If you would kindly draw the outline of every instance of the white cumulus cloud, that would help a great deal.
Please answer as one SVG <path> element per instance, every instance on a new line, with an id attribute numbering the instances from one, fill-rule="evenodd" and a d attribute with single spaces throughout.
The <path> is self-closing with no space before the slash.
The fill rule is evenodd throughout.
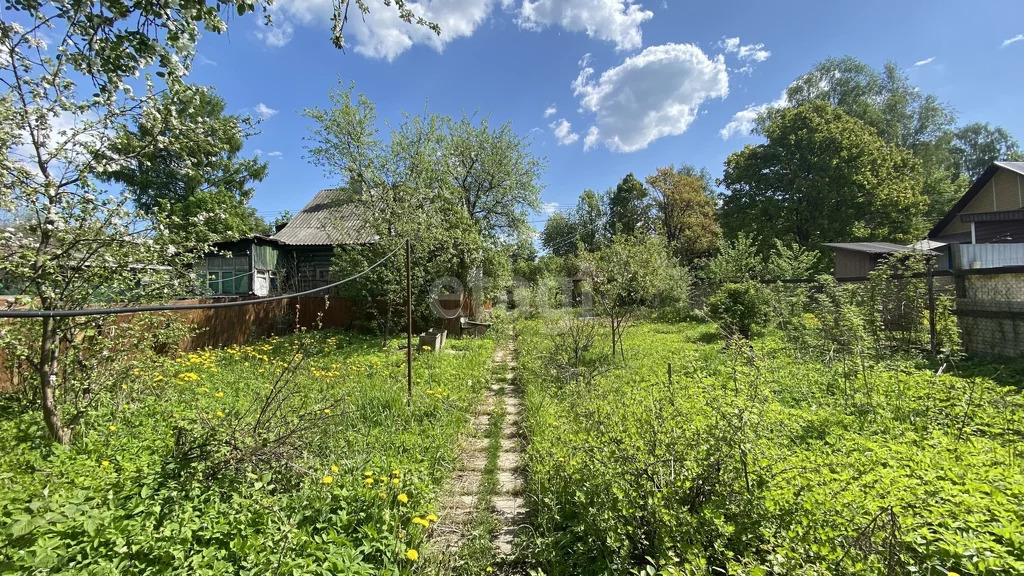
<path id="1" fill-rule="evenodd" d="M 564 118 L 562 118 L 549 125 L 559 145 L 568 145 L 578 141 L 579 135 L 571 130 L 571 123 Z"/>
<path id="2" fill-rule="evenodd" d="M 439 25 L 442 34 L 438 35 L 426 27 L 402 21 L 395 7 L 376 2 L 370 4 L 371 11 L 364 16 L 353 4 L 344 31 L 347 43 L 353 45 L 356 52 L 371 58 L 380 58 L 391 61 L 416 44 L 427 45 L 440 52 L 450 42 L 458 38 L 471 36 L 490 14 L 497 0 L 422 0 L 417 2 L 407 2 L 406 6 L 415 14 Z M 273 6 L 276 27 L 298 25 L 322 28 L 327 34 L 333 13 L 333 0 L 278 0 Z M 267 32 L 257 33 L 271 46 L 280 39 L 268 37 Z M 291 37 L 290 32 L 285 39 L 277 44 L 286 43 Z"/>
<path id="3" fill-rule="evenodd" d="M 584 111 L 594 114 L 595 118 L 584 139 L 585 150 L 602 143 L 612 151 L 627 152 L 642 150 L 656 139 L 684 133 L 698 114 L 700 105 L 709 98 L 725 98 L 728 94 L 728 75 L 723 56 L 710 58 L 695 44 L 669 44 L 650 47 L 594 78 L 595 70 L 587 65 L 588 59 L 581 61 L 583 68 L 572 85 Z"/>
<path id="4" fill-rule="evenodd" d="M 1024 34 L 1019 34 L 1011 38 L 1004 40 L 1001 44 L 1002 47 L 1006 47 L 1014 43 L 1024 40 Z"/>
<path id="5" fill-rule="evenodd" d="M 720 130 L 720 134 L 723 140 L 727 140 L 735 135 L 745 136 L 750 135 L 755 126 L 755 122 L 758 116 L 767 110 L 784 107 L 788 104 L 788 100 L 785 90 L 780 97 L 775 101 L 758 105 L 752 105 L 734 114 L 733 118 L 725 127 Z"/>
<path id="6" fill-rule="evenodd" d="M 631 0 L 523 0 L 518 13 L 517 21 L 521 27 L 532 30 L 538 30 L 550 25 L 559 25 L 569 31 L 586 33 L 589 37 L 605 41 L 613 42 L 618 50 L 632 50 L 642 47 L 641 24 L 653 17 L 653 12 L 646 10 Z M 503 2 L 503 7 L 511 4 Z"/>
<path id="7" fill-rule="evenodd" d="M 259 118 L 264 119 L 268 119 L 278 113 L 278 110 L 271 108 L 260 101 L 253 109 Z"/>
<path id="8" fill-rule="evenodd" d="M 553 105 L 551 106 L 550 106 L 544 111 L 543 116 L 545 118 L 552 116 L 557 113 L 557 108 Z"/>
<path id="9" fill-rule="evenodd" d="M 283 157 L 283 153 L 279 151 L 273 151 L 266 153 L 267 157 L 274 158 L 278 158 L 278 159 Z"/>
<path id="10" fill-rule="evenodd" d="M 762 62 L 770 58 L 771 52 L 764 49 L 764 44 L 752 44 L 741 46 L 738 51 L 738 57 L 742 60 L 749 61 Z"/>
<path id="11" fill-rule="evenodd" d="M 762 62 L 766 60 L 771 56 L 771 52 L 764 49 L 764 43 L 742 45 L 739 37 L 732 37 L 730 38 L 724 38 L 717 44 L 728 54 L 736 53 L 737 58 L 745 62 Z"/>
<path id="12" fill-rule="evenodd" d="M 294 34 L 294 26 L 289 20 L 275 19 L 273 26 L 262 26 L 256 30 L 256 36 L 270 47 L 275 48 L 281 47 L 289 43 Z"/>
<path id="13" fill-rule="evenodd" d="M 559 211 L 560 205 L 558 202 L 544 202 L 541 208 L 543 213 L 549 215 L 549 216 Z"/>
<path id="14" fill-rule="evenodd" d="M 924 66 L 932 62 L 936 59 L 935 57 L 931 57 L 926 59 L 915 62 L 913 66 L 918 67 Z"/>

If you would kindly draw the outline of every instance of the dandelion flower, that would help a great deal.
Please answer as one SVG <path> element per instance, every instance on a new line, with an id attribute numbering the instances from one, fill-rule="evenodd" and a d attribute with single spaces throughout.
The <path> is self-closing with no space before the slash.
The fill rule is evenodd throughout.
<path id="1" fill-rule="evenodd" d="M 400 493 L 397 497 L 398 501 L 404 504 L 408 503 L 409 499 L 408 496 L 404 493 Z"/>
<path id="2" fill-rule="evenodd" d="M 417 550 L 413 549 L 409 549 L 406 554 L 406 558 L 414 562 L 418 560 L 419 556 Z"/>
<path id="3" fill-rule="evenodd" d="M 373 486 L 374 482 L 373 478 L 365 478 L 364 483 L 367 487 L 369 487 Z"/>
<path id="4" fill-rule="evenodd" d="M 392 484 L 397 485 L 400 483 L 400 479 L 398 478 L 393 478 L 392 480 Z"/>
<path id="5" fill-rule="evenodd" d="M 428 515 L 427 514 L 426 519 L 431 522 L 438 522 L 438 517 L 434 514 L 432 513 Z"/>
<path id="6" fill-rule="evenodd" d="M 226 416 L 225 415 L 224 412 L 220 411 L 219 410 L 216 414 L 217 416 L 222 418 Z"/>
<path id="7" fill-rule="evenodd" d="M 420 517 L 415 517 L 411 520 L 413 524 L 417 524 L 427 528 L 429 527 L 429 521 L 424 519 Z"/>
<path id="8" fill-rule="evenodd" d="M 334 480 L 333 476 L 328 475 L 323 477 L 322 482 L 324 484 L 331 484 Z"/>
<path id="9" fill-rule="evenodd" d="M 331 414 L 331 410 L 329 409 L 324 409 L 322 414 L 329 415 Z"/>
<path id="10" fill-rule="evenodd" d="M 335 465 L 332 465 L 330 468 L 333 473 L 338 473 L 339 471 L 339 467 Z"/>
<path id="11" fill-rule="evenodd" d="M 493 568 L 490 566 L 489 565 L 486 569 L 486 572 L 489 573 L 493 572 Z"/>
<path id="12" fill-rule="evenodd" d="M 101 463 L 101 466 L 104 467 L 109 467 L 110 463 L 109 461 L 105 460 L 104 459 Z"/>
<path id="13" fill-rule="evenodd" d="M 215 397 L 220 398 L 224 397 L 224 393 L 219 391 L 216 394 L 215 392 Z"/>
<path id="14" fill-rule="evenodd" d="M 382 500 L 386 499 L 387 498 L 387 494 L 385 492 L 381 492 L 379 495 Z"/>
<path id="15" fill-rule="evenodd" d="M 207 387 L 201 387 L 200 390 L 202 392 L 208 392 L 211 390 Z"/>
<path id="16" fill-rule="evenodd" d="M 108 430 L 111 431 L 116 431 L 117 429 L 118 428 L 114 425 L 110 425 L 109 427 L 108 425 Z"/>
<path id="17" fill-rule="evenodd" d="M 371 471 L 365 471 L 363 476 L 369 478 L 373 476 L 373 472 Z"/>

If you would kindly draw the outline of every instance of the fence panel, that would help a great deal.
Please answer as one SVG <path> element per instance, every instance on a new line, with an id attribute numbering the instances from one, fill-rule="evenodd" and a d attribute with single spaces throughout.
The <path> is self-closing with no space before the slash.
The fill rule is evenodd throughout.
<path id="1" fill-rule="evenodd" d="M 1018 243 L 1008 243 L 1004 244 L 963 244 L 959 245 L 962 266 L 967 269 L 988 268 L 994 268 L 1006 266 L 1015 266 L 1024 265 L 1024 244 Z"/>

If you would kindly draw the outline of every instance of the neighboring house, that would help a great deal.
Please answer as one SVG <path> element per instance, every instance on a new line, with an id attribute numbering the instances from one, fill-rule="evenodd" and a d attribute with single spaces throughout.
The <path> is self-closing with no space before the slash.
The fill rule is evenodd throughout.
<path id="1" fill-rule="evenodd" d="M 340 191 L 335 189 L 321 190 L 292 220 L 270 237 L 257 235 L 214 245 L 214 251 L 206 256 L 207 285 L 213 294 L 227 296 L 248 295 L 265 296 L 282 292 L 303 291 L 326 285 L 335 279 L 330 276 L 335 247 L 366 245 L 377 241 L 368 217 L 361 204 L 343 202 Z"/>
<path id="2" fill-rule="evenodd" d="M 833 248 L 835 255 L 834 278 L 839 279 L 853 279 L 866 277 L 878 264 L 882 260 L 894 254 L 921 252 L 934 256 L 935 252 L 928 250 L 923 250 L 914 246 L 905 246 L 897 244 L 880 242 L 855 242 L 853 243 L 825 243 L 824 245 Z"/>
<path id="3" fill-rule="evenodd" d="M 944 254 L 948 267 L 952 269 L 967 268 L 983 268 L 1013 265 L 1024 265 L 1024 162 L 995 162 L 975 181 L 963 196 L 932 229 L 928 234 L 928 239 L 936 250 Z"/>

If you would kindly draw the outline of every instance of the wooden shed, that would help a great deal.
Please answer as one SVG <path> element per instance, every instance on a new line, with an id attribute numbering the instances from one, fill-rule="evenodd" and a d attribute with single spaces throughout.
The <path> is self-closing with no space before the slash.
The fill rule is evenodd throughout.
<path id="1" fill-rule="evenodd" d="M 932 255 L 936 254 L 931 251 L 918 249 L 910 246 L 881 242 L 856 242 L 852 243 L 824 243 L 835 251 L 835 259 L 834 278 L 839 279 L 845 279 L 864 278 L 877 266 L 880 260 L 892 254 L 917 252 Z"/>

